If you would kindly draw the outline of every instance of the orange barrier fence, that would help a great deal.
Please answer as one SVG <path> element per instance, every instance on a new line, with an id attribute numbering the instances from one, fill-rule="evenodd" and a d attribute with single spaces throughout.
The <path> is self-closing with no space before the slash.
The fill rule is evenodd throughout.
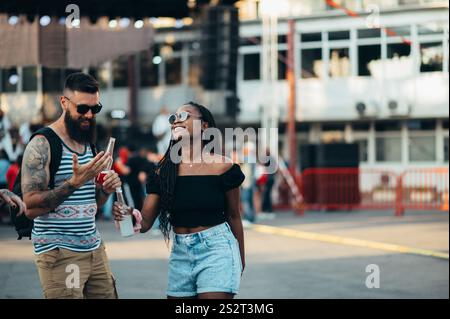
<path id="1" fill-rule="evenodd" d="M 296 181 L 301 194 L 301 204 L 299 204 L 297 195 L 290 206 L 294 207 L 298 214 L 303 214 L 304 210 L 353 210 L 357 209 L 366 210 L 393 210 L 397 216 L 403 215 L 406 210 L 439 210 L 448 211 L 448 190 L 449 186 L 448 167 L 443 168 L 417 169 L 409 169 L 400 174 L 384 170 L 353 168 L 314 168 L 306 169 L 301 175 L 297 176 Z"/>
<path id="2" fill-rule="evenodd" d="M 413 169 L 408 170 L 399 176 L 399 183 L 401 186 L 399 189 L 398 200 L 399 204 L 396 211 L 396 215 L 403 215 L 405 210 L 419 209 L 420 210 L 437 210 L 448 211 L 449 173 L 448 167 L 444 168 L 435 168 Z"/>

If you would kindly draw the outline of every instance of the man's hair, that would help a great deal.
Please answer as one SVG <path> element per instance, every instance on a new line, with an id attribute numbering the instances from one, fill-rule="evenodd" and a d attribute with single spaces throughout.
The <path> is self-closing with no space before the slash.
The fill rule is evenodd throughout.
<path id="1" fill-rule="evenodd" d="M 99 90 L 99 83 L 95 78 L 88 74 L 80 72 L 76 72 L 78 73 L 73 73 L 68 76 L 65 81 L 64 89 L 66 90 L 77 91 L 87 93 L 97 93 Z"/>

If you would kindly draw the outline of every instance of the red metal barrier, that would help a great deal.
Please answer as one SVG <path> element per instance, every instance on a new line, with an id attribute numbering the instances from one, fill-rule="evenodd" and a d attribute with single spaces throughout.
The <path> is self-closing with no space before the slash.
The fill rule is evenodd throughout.
<path id="1" fill-rule="evenodd" d="M 448 211 L 448 194 L 449 184 L 448 167 L 442 168 L 410 169 L 399 175 L 393 172 L 385 170 L 353 168 L 313 168 L 307 169 L 295 180 L 300 190 L 302 201 L 299 206 L 298 201 L 291 201 L 290 210 L 294 207 L 296 211 L 311 210 L 353 210 L 357 209 L 368 210 L 393 210 L 396 216 L 402 216 L 406 210 L 437 210 Z"/>
<path id="2" fill-rule="evenodd" d="M 301 191 L 303 196 L 305 209 L 318 210 L 341 210 L 364 209 L 395 209 L 397 190 L 397 175 L 391 172 L 379 170 L 371 170 L 355 168 L 311 168 L 305 170 L 302 175 L 301 182 Z"/>
<path id="3" fill-rule="evenodd" d="M 398 200 L 401 201 L 401 206 L 396 211 L 396 215 L 403 215 L 405 210 L 437 210 L 448 211 L 449 175 L 448 176 L 449 170 L 447 166 L 442 168 L 433 168 L 411 169 L 405 171 L 399 178 L 399 188 L 401 192 Z"/>

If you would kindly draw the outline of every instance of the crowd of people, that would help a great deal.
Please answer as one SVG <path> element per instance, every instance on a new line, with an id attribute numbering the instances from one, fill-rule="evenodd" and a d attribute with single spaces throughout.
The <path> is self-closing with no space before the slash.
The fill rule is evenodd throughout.
<path id="1" fill-rule="evenodd" d="M 4 111 L 0 107 L 0 189 L 12 191 L 22 163 L 24 149 L 33 132 L 38 130 L 42 125 L 32 125 L 27 122 L 18 127 L 12 125 Z M 4 212 L 0 214 L 0 224 L 9 223 L 9 215 Z"/>

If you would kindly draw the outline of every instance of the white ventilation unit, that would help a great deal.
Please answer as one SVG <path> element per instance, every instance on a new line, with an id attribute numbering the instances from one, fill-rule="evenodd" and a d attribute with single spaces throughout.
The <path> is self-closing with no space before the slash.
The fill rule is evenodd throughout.
<path id="1" fill-rule="evenodd" d="M 399 100 L 393 99 L 387 102 L 387 106 L 389 114 L 392 117 L 405 117 L 410 115 L 411 109 L 410 104 L 403 100 Z"/>

